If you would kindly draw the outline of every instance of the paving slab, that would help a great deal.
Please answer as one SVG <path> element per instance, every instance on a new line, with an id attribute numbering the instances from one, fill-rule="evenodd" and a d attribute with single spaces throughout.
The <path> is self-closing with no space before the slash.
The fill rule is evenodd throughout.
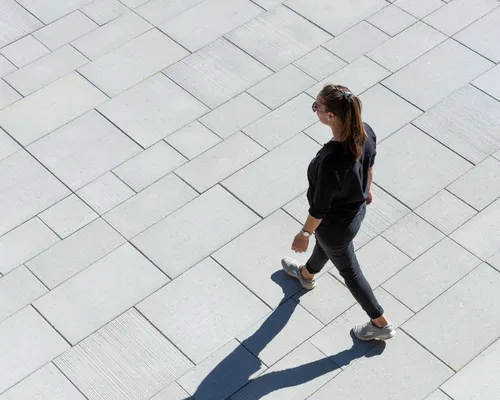
<path id="1" fill-rule="evenodd" d="M 294 65 L 316 80 L 321 80 L 332 74 L 346 65 L 346 62 L 334 54 L 323 47 L 319 47 L 296 61 L 292 64 Z"/>
<path id="2" fill-rule="evenodd" d="M 406 29 L 418 21 L 414 16 L 395 5 L 391 4 L 366 19 L 370 23 L 391 36 L 394 36 Z"/>
<path id="3" fill-rule="evenodd" d="M 0 161 L 6 158 L 12 154 L 20 150 L 21 148 L 7 133 L 0 128 Z"/>
<path id="4" fill-rule="evenodd" d="M 118 0 L 94 0 L 80 8 L 83 13 L 95 22 L 101 26 L 111 21 L 128 12 L 129 10 L 125 5 Z"/>
<path id="5" fill-rule="evenodd" d="M 500 251 L 496 253 L 488 260 L 488 263 L 495 268 L 500 272 Z"/>
<path id="6" fill-rule="evenodd" d="M 303 132 L 317 142 L 318 144 L 323 145 L 332 139 L 332 129 L 327 126 L 323 124 L 319 121 L 318 121 L 312 125 L 308 128 L 303 131 Z"/>
<path id="7" fill-rule="evenodd" d="M 43 4 L 36 0 L 19 0 L 18 3 L 35 16 L 45 24 L 48 24 L 66 15 L 91 2 L 93 0 L 54 0 L 49 4 L 51 5 Z"/>
<path id="8" fill-rule="evenodd" d="M 156 395 L 150 400 L 190 400 L 192 399 L 186 391 L 176 383 L 172 383 Z"/>
<path id="9" fill-rule="evenodd" d="M 204 0 L 149 0 L 142 5 L 134 9 L 134 12 L 141 16 L 148 21 L 156 26 L 160 25 L 164 22 L 190 9 L 203 1 Z"/>
<path id="10" fill-rule="evenodd" d="M 194 121 L 169 136 L 164 140 L 168 143 L 186 158 L 191 160 L 213 147 L 221 142 L 221 138 L 214 133 L 209 129 L 198 121 Z"/>
<path id="11" fill-rule="evenodd" d="M 500 74 L 500 66 L 497 66 L 491 69 L 480 76 L 471 83 L 484 92 L 488 94 L 496 99 L 500 101 L 500 82 L 499 78 Z"/>
<path id="12" fill-rule="evenodd" d="M 0 47 L 5 46 L 42 27 L 44 25 L 16 2 L 12 0 L 1 0 L 0 4 L 0 8 L 2 11 L 1 19 L 2 23 L 2 31 L 0 37 Z"/>
<path id="13" fill-rule="evenodd" d="M 13 71 L 17 69 L 15 65 L 9 61 L 6 57 L 0 54 L 0 77 L 2 77 Z"/>
<path id="14" fill-rule="evenodd" d="M 445 5 L 441 0 L 397 0 L 393 4 L 420 19 L 425 17 L 439 8 Z"/>
<path id="15" fill-rule="evenodd" d="M 5 82 L 4 80 L 0 81 L 0 110 L 1 110 L 22 99 L 22 96 L 14 89 Z"/>
<path id="16" fill-rule="evenodd" d="M 159 332 L 144 319 L 135 309 L 131 309 L 114 320 L 55 360 L 55 364 L 83 393 L 89 400 L 105 398 L 109 399 L 146 400 L 177 379 L 191 367 L 192 363 Z"/>
<path id="17" fill-rule="evenodd" d="M 40 58 L 50 53 L 50 50 L 32 35 L 28 35 L 4 47 L 0 51 L 0 53 L 16 66 L 21 68 Z"/>
<path id="18" fill-rule="evenodd" d="M 438 389 L 432 393 L 432 394 L 425 398 L 425 400 L 450 400 L 450 397 L 445 394 L 444 392 L 439 389 Z"/>

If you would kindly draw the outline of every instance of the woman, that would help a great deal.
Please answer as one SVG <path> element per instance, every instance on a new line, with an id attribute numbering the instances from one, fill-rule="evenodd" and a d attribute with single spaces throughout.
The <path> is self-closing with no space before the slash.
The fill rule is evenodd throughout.
<path id="1" fill-rule="evenodd" d="M 293 277 L 297 278 L 305 289 L 310 290 L 314 288 L 316 283 L 314 278 L 322 269 L 329 259 L 336 266 L 352 294 L 370 318 L 369 322 L 354 327 L 353 332 L 360 340 L 386 340 L 392 338 L 395 333 L 393 326 L 385 317 L 384 312 L 362 272 L 354 252 L 353 240 L 359 230 L 366 211 L 366 204 L 370 204 L 372 200 L 371 185 L 373 177 L 373 167 L 376 154 L 376 137 L 371 127 L 363 122 L 361 116 L 361 101 L 345 87 L 338 85 L 327 85 L 320 92 L 312 107 L 321 122 L 331 128 L 333 136 L 332 140 L 324 145 L 311 162 L 307 172 L 309 184 L 307 196 L 310 207 L 308 217 L 301 231 L 294 238 L 292 248 L 295 252 L 301 253 L 307 251 L 310 235 L 315 233 L 316 243 L 312 254 L 306 264 L 302 265 L 297 261 L 287 257 L 282 260 L 283 269 Z"/>

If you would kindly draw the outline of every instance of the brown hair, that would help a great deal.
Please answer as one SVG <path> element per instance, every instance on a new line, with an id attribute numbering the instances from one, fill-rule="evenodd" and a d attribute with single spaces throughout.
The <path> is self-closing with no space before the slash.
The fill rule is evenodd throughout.
<path id="1" fill-rule="evenodd" d="M 350 92 L 349 88 L 339 85 L 333 85 L 329 84 L 324 87 L 319 94 L 327 112 L 330 112 L 339 117 L 343 125 L 343 131 L 339 133 L 338 141 L 342 142 L 346 150 L 350 152 L 357 161 L 361 158 L 363 151 L 363 146 L 367 137 L 361 115 L 362 108 L 362 104 L 359 98 Z"/>

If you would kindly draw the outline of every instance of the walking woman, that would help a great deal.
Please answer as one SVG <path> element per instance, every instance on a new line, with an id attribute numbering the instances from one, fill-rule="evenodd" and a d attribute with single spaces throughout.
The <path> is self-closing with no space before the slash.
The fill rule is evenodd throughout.
<path id="1" fill-rule="evenodd" d="M 282 260 L 283 269 L 293 277 L 297 278 L 303 287 L 308 290 L 314 289 L 316 282 L 314 278 L 330 259 L 339 271 L 351 293 L 368 315 L 370 319 L 366 324 L 354 326 L 353 332 L 360 340 L 386 340 L 392 338 L 395 333 L 393 326 L 387 319 L 360 267 L 354 251 L 353 240 L 359 230 L 366 212 L 366 205 L 372 202 L 371 184 L 373 179 L 373 169 L 376 153 L 376 136 L 370 126 L 361 120 L 361 101 L 345 87 L 338 85 L 326 85 L 320 92 L 312 106 L 320 121 L 331 128 L 333 136 L 331 140 L 323 146 L 309 165 L 307 173 L 309 184 L 307 195 L 309 206 L 309 214 L 302 230 L 294 238 L 292 248 L 295 252 L 301 253 L 307 251 L 310 235 L 315 234 L 316 242 L 313 252 L 306 264 L 302 265 L 297 261 L 287 257 Z"/>

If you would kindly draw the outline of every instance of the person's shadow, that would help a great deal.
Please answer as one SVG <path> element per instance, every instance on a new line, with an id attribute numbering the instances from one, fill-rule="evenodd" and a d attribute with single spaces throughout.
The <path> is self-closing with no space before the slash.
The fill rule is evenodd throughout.
<path id="1" fill-rule="evenodd" d="M 296 367 L 264 374 L 253 379 L 251 377 L 262 369 L 262 365 L 258 357 L 260 353 L 286 325 L 298 304 L 291 296 L 298 292 L 297 299 L 306 292 L 295 289 L 291 289 L 290 285 L 283 284 L 283 271 L 280 270 L 272 274 L 271 279 L 282 287 L 284 294 L 282 303 L 287 299 L 285 306 L 276 308 L 264 321 L 258 330 L 244 341 L 215 367 L 205 378 L 198 387 L 193 396 L 184 400 L 222 400 L 231 397 L 238 399 L 237 391 L 249 384 L 253 385 L 251 390 L 245 390 L 244 400 L 257 400 L 274 391 L 284 388 L 300 385 L 349 364 L 352 361 L 363 356 L 373 357 L 382 353 L 385 348 L 385 343 L 381 342 L 376 346 L 372 343 L 359 341 L 351 331 L 353 343 L 351 347 L 337 354 Z M 248 350 L 256 357 L 249 357 Z M 374 351 L 366 353 L 375 347 Z"/>

